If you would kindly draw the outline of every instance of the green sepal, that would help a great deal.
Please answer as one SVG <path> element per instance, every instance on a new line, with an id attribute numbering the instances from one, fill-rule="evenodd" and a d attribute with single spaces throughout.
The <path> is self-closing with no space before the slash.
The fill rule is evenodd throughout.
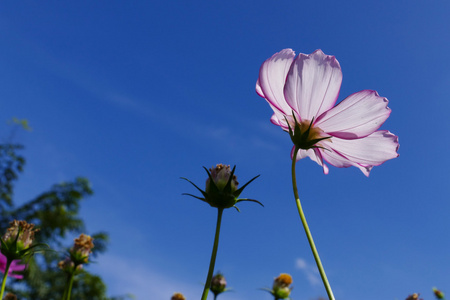
<path id="1" fill-rule="evenodd" d="M 30 254 L 29 252 L 32 252 L 33 254 L 39 251 L 41 251 L 48 250 L 50 248 L 48 244 L 43 243 L 39 243 L 31 246 L 26 249 L 20 251 L 17 253 L 23 257 Z M 40 246 L 44 246 L 48 249 L 41 249 L 34 250 L 34 248 L 38 247 L 42 247 Z"/>
<path id="2" fill-rule="evenodd" d="M 273 290 L 268 288 L 259 288 L 259 290 L 267 291 L 268 292 L 273 295 L 274 295 Z"/>
<path id="3" fill-rule="evenodd" d="M 235 165 L 232 170 L 231 172 L 228 180 L 226 186 L 225 186 L 223 191 L 228 194 L 232 193 L 231 192 L 231 183 L 233 179 L 234 174 L 236 166 L 237 165 Z"/>
<path id="4" fill-rule="evenodd" d="M 259 201 L 254 199 L 242 198 L 241 199 L 237 199 L 236 203 L 241 202 L 247 201 L 250 202 L 254 202 L 259 204 L 263 207 L 265 206 Z"/>
<path id="5" fill-rule="evenodd" d="M 288 126 L 290 136 L 292 141 L 297 148 L 305 150 L 316 148 L 326 149 L 320 146 L 316 146 L 314 145 L 323 140 L 331 138 L 331 136 L 310 140 L 309 141 L 309 136 L 312 126 L 314 122 L 314 116 L 312 119 L 307 129 L 304 133 L 301 133 L 301 129 L 299 123 L 298 123 L 294 113 L 293 111 L 292 113 L 295 123 L 294 129 L 293 131 L 285 116 L 285 119 Z"/>
<path id="6" fill-rule="evenodd" d="M 71 261 L 73 262 L 75 267 L 74 268 L 75 270 L 78 265 L 87 264 L 89 263 L 88 258 L 89 260 L 89 255 L 82 256 L 77 254 L 78 253 L 73 253 L 69 252 Z"/>
<path id="7" fill-rule="evenodd" d="M 8 245 L 3 241 L 3 238 L 0 238 L 1 246 L 1 250 L 6 249 L 8 249 Z M 3 254 L 3 251 L 2 252 Z"/>
<path id="8" fill-rule="evenodd" d="M 8 259 L 11 260 L 15 260 L 22 259 L 27 256 L 42 251 L 46 250 L 50 250 L 48 245 L 44 243 L 41 243 L 35 244 L 25 249 L 18 251 L 17 252 L 17 247 L 15 242 L 13 249 L 8 248 L 6 243 L 1 239 L 2 250 L 2 254 Z M 41 247 L 44 246 L 48 249 L 34 249 L 37 247 Z"/>
<path id="9" fill-rule="evenodd" d="M 320 141 L 331 138 L 331 136 L 329 137 L 325 137 L 312 140 L 304 144 L 303 147 L 298 147 L 305 150 L 313 148 L 320 148 L 325 149 L 325 148 L 318 146 L 313 146 Z"/>
<path id="10" fill-rule="evenodd" d="M 206 200 L 206 199 L 200 197 L 187 193 L 182 193 L 182 195 L 187 195 L 195 198 L 205 202 L 208 203 Z"/>
<path id="11" fill-rule="evenodd" d="M 266 288 L 259 288 L 259 290 L 267 291 L 268 292 L 275 297 L 275 300 L 284 299 L 292 300 L 292 298 L 288 296 L 289 297 L 283 298 L 279 298 L 277 294 L 276 296 L 276 292 L 272 289 Z"/>
<path id="12" fill-rule="evenodd" d="M 253 181 L 261 175 L 258 175 L 256 176 L 249 181 L 240 188 L 234 192 L 235 197 L 239 197 L 240 193 L 241 194 L 245 187 L 246 187 Z M 234 169 L 233 170 L 234 172 Z"/>
<path id="13" fill-rule="evenodd" d="M 209 190 L 205 197 L 207 202 L 213 207 L 222 208 L 222 209 L 232 207 L 236 202 L 236 200 L 233 194 L 229 192 L 221 191 L 217 186 L 213 179 L 211 174 L 207 168 L 203 167 L 206 171 L 208 175 L 209 179 Z M 228 184 L 232 178 L 233 172 L 231 175 L 224 190 Z M 231 190 L 231 182 L 230 184 L 230 192 Z M 234 172 L 234 167 L 233 170 Z"/>
<path id="14" fill-rule="evenodd" d="M 219 293 L 216 294 L 217 296 L 223 293 L 228 292 L 234 292 L 234 289 L 232 288 L 225 288 L 224 290 Z M 215 294 L 214 291 L 211 290 L 212 293 Z"/>
<path id="15" fill-rule="evenodd" d="M 225 186 L 222 190 L 217 186 L 210 172 L 207 168 L 203 166 L 208 175 L 209 183 L 205 191 L 201 190 L 198 186 L 188 179 L 184 177 L 179 177 L 182 179 L 187 181 L 192 184 L 195 188 L 201 192 L 204 198 L 199 197 L 188 193 L 184 193 L 181 195 L 187 195 L 208 203 L 210 206 L 222 209 L 233 207 L 239 212 L 241 211 L 234 205 L 240 201 L 248 201 L 245 199 L 236 199 L 248 184 L 249 184 L 261 175 L 258 175 L 253 178 L 236 191 L 232 192 L 232 182 L 236 166 L 234 166 L 232 170 Z M 261 203 L 255 200 L 248 200 L 249 201 L 256 202 L 263 206 Z"/>
<path id="16" fill-rule="evenodd" d="M 203 166 L 203 167 L 207 173 L 210 180 L 209 185 L 210 191 L 208 192 L 211 192 L 211 189 L 212 187 L 215 193 L 219 192 L 219 190 L 214 181 L 210 172 L 207 168 Z"/>
<path id="17" fill-rule="evenodd" d="M 188 179 L 183 177 L 180 177 L 180 178 L 185 180 L 192 184 L 192 185 L 200 191 L 205 198 L 207 197 L 207 195 L 205 191 L 201 190 L 198 186 Z"/>

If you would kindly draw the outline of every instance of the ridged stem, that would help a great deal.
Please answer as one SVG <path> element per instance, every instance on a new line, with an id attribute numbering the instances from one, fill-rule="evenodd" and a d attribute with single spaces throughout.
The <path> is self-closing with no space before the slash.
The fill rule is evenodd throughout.
<path id="1" fill-rule="evenodd" d="M 73 272 L 70 275 L 70 276 L 67 289 L 67 298 L 65 299 L 70 300 L 71 296 L 71 294 L 74 278 L 76 267 L 75 267 Z"/>
<path id="2" fill-rule="evenodd" d="M 0 295 L 0 299 L 3 299 L 3 295 L 5 290 L 6 282 L 10 266 L 13 260 L 7 259 L 6 267 L 5 268 L 5 272 L 4 274 L 2 283 L 1 288 Z"/>
<path id="3" fill-rule="evenodd" d="M 213 275 L 216 257 L 218 248 L 220 231 L 223 209 L 219 208 L 218 207 L 218 212 L 216 228 L 214 243 L 211 257 L 209 269 L 206 281 L 201 299 L 202 300 L 206 300 L 209 292 L 212 279 Z"/>
<path id="4" fill-rule="evenodd" d="M 325 288 L 328 295 L 329 300 L 335 300 L 334 296 L 329 283 L 323 267 L 317 250 L 315 245 L 308 225 L 302 208 L 298 193 L 297 185 L 296 180 L 296 173 L 295 171 L 296 159 L 299 148 L 295 147 L 292 163 L 292 181 L 295 199 L 298 210 L 299 215 L 309 242 L 314 258 L 323 282 Z"/>

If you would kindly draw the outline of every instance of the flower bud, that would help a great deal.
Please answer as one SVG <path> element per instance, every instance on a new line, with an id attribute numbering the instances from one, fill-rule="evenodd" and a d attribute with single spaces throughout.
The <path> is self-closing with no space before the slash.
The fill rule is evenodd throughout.
<path id="1" fill-rule="evenodd" d="M 69 259 L 71 258 L 65 258 L 67 259 L 58 262 L 58 267 L 65 272 L 70 273 L 72 272 L 74 267 L 74 263 Z"/>
<path id="2" fill-rule="evenodd" d="M 39 230 L 34 228 L 34 224 L 29 224 L 25 221 L 19 221 L 15 220 L 10 222 L 10 226 L 6 232 L 3 236 L 1 240 L 1 253 L 4 254 L 7 259 L 13 261 L 11 260 L 21 259 L 29 253 L 33 247 L 31 249 L 30 247 L 33 242 L 34 238 L 34 234 Z"/>
<path id="3" fill-rule="evenodd" d="M 5 295 L 4 300 L 17 300 L 17 296 L 14 294 L 10 292 L 9 292 Z"/>
<path id="4" fill-rule="evenodd" d="M 289 274 L 283 273 L 276 278 L 275 278 L 272 289 L 272 293 L 275 297 L 277 299 L 284 299 L 288 298 L 290 294 L 292 289 L 290 286 L 293 282 L 292 278 Z"/>
<path id="5" fill-rule="evenodd" d="M 184 294 L 178 293 L 174 293 L 172 297 L 171 296 L 171 300 L 186 300 L 186 298 L 182 295 Z"/>
<path id="6" fill-rule="evenodd" d="M 227 283 L 225 278 L 222 273 L 218 273 L 212 278 L 210 290 L 214 293 L 215 296 L 219 295 L 219 294 L 225 292 Z"/>
<path id="7" fill-rule="evenodd" d="M 434 287 L 432 288 L 433 292 L 437 299 L 444 299 L 444 293 L 436 288 Z"/>
<path id="8" fill-rule="evenodd" d="M 239 202 L 244 201 L 248 201 L 255 202 L 263 206 L 258 200 L 243 198 L 238 198 L 244 188 L 260 175 L 256 176 L 238 189 L 238 182 L 236 176 L 234 175 L 235 167 L 230 171 L 230 166 L 219 164 L 215 167 L 213 167 L 209 170 L 204 168 L 208 175 L 205 191 L 202 190 L 187 178 L 181 178 L 189 182 L 198 190 L 203 194 L 203 198 L 187 193 L 183 193 L 183 195 L 187 195 L 203 201 L 207 203 L 211 206 L 219 209 L 223 209 L 233 207 L 240 211 L 235 205 Z"/>
<path id="9" fill-rule="evenodd" d="M 419 299 L 419 295 L 421 294 L 415 293 L 413 294 L 408 296 L 405 300 L 422 300 L 424 299 Z"/>
<path id="10" fill-rule="evenodd" d="M 35 224 L 29 224 L 25 221 L 19 221 L 15 220 L 10 222 L 10 226 L 7 231 L 3 237 L 3 241 L 8 245 L 13 245 L 16 241 L 17 237 L 17 252 L 28 248 L 32 243 L 34 239 L 34 235 L 39 229 L 33 229 Z"/>
<path id="11" fill-rule="evenodd" d="M 211 176 L 206 180 L 206 190 L 205 188 L 206 193 L 210 193 L 210 177 L 212 178 L 217 188 L 221 191 L 223 191 L 229 180 L 231 175 L 232 175 L 231 186 L 231 191 L 232 193 L 237 190 L 238 183 L 236 175 L 232 174 L 231 171 L 230 166 L 228 165 L 217 164 L 215 168 L 213 167 L 209 169 L 210 171 Z"/>
<path id="12" fill-rule="evenodd" d="M 236 192 L 238 184 L 237 178 L 231 170 L 229 165 L 218 164 L 214 169 L 214 167 L 210 168 L 210 174 L 208 174 L 208 178 L 206 181 L 206 186 L 205 191 L 207 195 L 208 195 L 206 199 L 211 205 L 215 207 L 228 208 L 234 206 L 236 203 L 236 197 L 233 192 Z"/>
<path id="13" fill-rule="evenodd" d="M 59 262 L 58 263 L 58 267 L 65 272 L 70 274 L 71 273 L 73 272 L 75 267 L 75 263 L 69 258 L 67 258 Z M 80 264 L 81 265 L 77 265 L 76 269 L 77 271 L 82 269 L 82 265 Z"/>
<path id="14" fill-rule="evenodd" d="M 74 246 L 70 249 L 69 253 L 70 253 L 71 260 L 75 265 L 79 265 L 88 262 L 89 254 L 93 251 L 90 249 L 94 248 L 93 239 L 93 238 L 88 235 L 82 234 L 80 234 L 80 236 L 74 240 Z"/>

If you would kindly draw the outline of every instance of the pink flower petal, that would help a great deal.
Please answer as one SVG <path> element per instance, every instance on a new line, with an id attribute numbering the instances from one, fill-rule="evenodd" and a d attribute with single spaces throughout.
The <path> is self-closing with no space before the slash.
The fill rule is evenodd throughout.
<path id="1" fill-rule="evenodd" d="M 280 119 L 280 116 L 277 115 L 277 113 L 274 113 L 271 118 L 270 121 L 275 125 L 280 126 L 283 130 L 288 131 L 289 129 L 289 128 L 285 119 Z"/>
<path id="2" fill-rule="evenodd" d="M 380 97 L 376 91 L 364 90 L 359 92 L 352 94 L 337 105 L 320 116 L 315 123 L 315 126 L 319 127 L 325 132 L 330 135 L 345 139 L 352 139 L 364 137 L 369 135 L 376 131 L 385 121 L 389 117 L 391 110 L 387 107 L 388 101 L 385 97 Z"/>
<path id="3" fill-rule="evenodd" d="M 24 264 L 20 264 L 18 260 L 14 260 L 11 264 L 10 266 L 10 270 L 14 271 L 14 272 L 18 271 L 22 271 L 26 269 L 27 266 Z"/>
<path id="4" fill-rule="evenodd" d="M 300 149 L 297 154 L 296 161 L 303 159 L 303 158 L 308 157 L 312 160 L 324 168 L 323 169 L 324 174 L 328 174 L 329 170 L 327 165 L 323 163 L 323 159 L 321 153 L 318 149 L 310 149 L 306 150 Z M 291 159 L 293 159 L 294 152 L 295 148 L 295 146 L 294 146 L 291 151 Z"/>
<path id="5" fill-rule="evenodd" d="M 267 100 L 271 106 L 276 108 L 280 112 L 286 114 L 291 114 L 291 109 L 284 98 L 284 86 L 286 81 L 286 77 L 295 56 L 295 52 L 290 49 L 284 49 L 265 61 L 260 68 L 259 77 L 256 84 L 256 90 L 259 95 Z"/>
<path id="6" fill-rule="evenodd" d="M 284 90 L 284 94 L 286 101 L 293 110 L 299 114 L 301 120 L 312 120 L 313 117 L 318 117 L 324 112 L 332 108 L 336 101 L 338 96 L 342 79 L 342 74 L 340 66 L 335 57 L 326 55 L 321 50 L 317 50 L 309 55 L 301 54 L 295 59 L 288 73 Z"/>
<path id="7" fill-rule="evenodd" d="M 370 135 L 360 139 L 354 139 L 350 140 L 333 137 L 332 139 L 325 142 L 327 150 L 319 149 L 324 159 L 329 163 L 337 167 L 343 167 L 356 166 L 368 177 L 372 167 L 380 165 L 390 159 L 398 157 L 397 151 L 399 146 L 398 137 L 388 131 L 377 131 Z"/>
<path id="8" fill-rule="evenodd" d="M 8 272 L 8 276 L 13 277 L 18 279 L 22 279 L 23 277 L 23 275 L 12 273 L 15 272 L 22 271 L 26 269 L 26 264 L 22 264 L 18 263 L 21 261 L 17 260 L 13 260 L 11 264 Z M 0 270 L 3 274 L 5 272 L 7 260 L 5 256 L 1 253 L 0 254 Z"/>

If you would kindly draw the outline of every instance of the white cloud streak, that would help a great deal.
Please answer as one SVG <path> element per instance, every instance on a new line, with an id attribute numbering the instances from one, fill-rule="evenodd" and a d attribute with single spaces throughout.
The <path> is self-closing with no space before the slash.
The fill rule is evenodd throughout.
<path id="1" fill-rule="evenodd" d="M 300 258 L 297 258 L 295 262 L 295 268 L 302 271 L 307 280 L 310 284 L 312 287 L 320 285 L 321 281 L 319 277 L 319 273 L 315 265 L 307 263 L 304 259 Z"/>
<path id="2" fill-rule="evenodd" d="M 169 299 L 176 292 L 180 292 L 188 299 L 193 299 L 197 298 L 202 289 L 201 285 L 190 285 L 183 282 L 179 282 L 168 275 L 158 273 L 147 266 L 144 262 L 135 260 L 132 258 L 125 258 L 108 254 L 106 254 L 98 259 L 97 263 L 91 266 L 93 273 L 97 273 L 101 275 L 107 284 L 108 288 L 108 294 L 116 296 L 128 294 L 134 295 L 136 300 L 155 299 Z"/>

